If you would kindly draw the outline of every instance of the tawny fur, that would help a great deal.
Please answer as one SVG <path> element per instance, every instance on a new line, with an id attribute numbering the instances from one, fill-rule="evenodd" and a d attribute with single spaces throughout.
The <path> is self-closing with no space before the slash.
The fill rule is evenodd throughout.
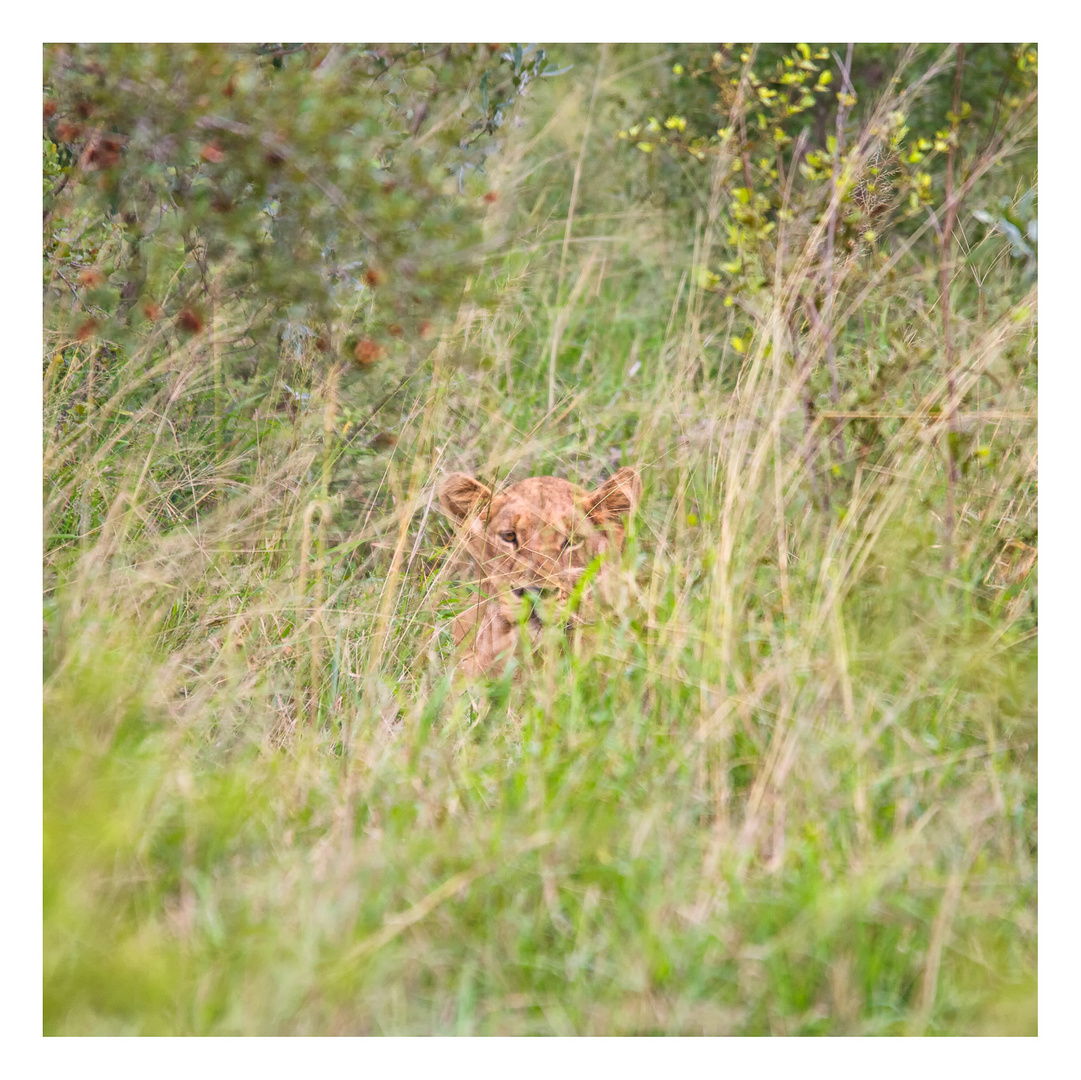
<path id="1" fill-rule="evenodd" d="M 639 502 L 641 481 L 635 469 L 622 468 L 597 490 L 588 492 L 563 479 L 545 475 L 524 480 L 495 495 L 480 482 L 459 472 L 447 477 L 440 490 L 440 507 L 457 524 L 463 545 L 479 571 L 482 598 L 454 621 L 453 636 L 463 653 L 462 668 L 468 674 L 496 674 L 505 669 L 521 637 L 522 625 L 535 641 L 544 625 L 539 611 L 570 624 L 581 622 L 592 605 L 590 596 L 583 596 L 573 616 L 569 615 L 566 602 L 584 572 L 598 556 L 620 552 L 624 539 L 625 518 Z M 604 559 L 592 585 L 604 592 L 607 576 Z"/>

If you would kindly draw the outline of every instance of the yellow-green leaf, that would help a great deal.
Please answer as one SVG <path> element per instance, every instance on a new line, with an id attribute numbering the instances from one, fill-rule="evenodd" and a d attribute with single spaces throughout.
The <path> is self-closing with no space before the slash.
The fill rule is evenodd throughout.
<path id="1" fill-rule="evenodd" d="M 718 275 L 712 272 L 706 266 L 699 266 L 695 271 L 696 283 L 700 289 L 711 289 L 715 287 L 719 284 L 720 279 Z"/>

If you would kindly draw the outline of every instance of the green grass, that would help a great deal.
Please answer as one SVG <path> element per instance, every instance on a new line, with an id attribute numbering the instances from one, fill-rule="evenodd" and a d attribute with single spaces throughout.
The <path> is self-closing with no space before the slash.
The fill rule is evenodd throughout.
<path id="1" fill-rule="evenodd" d="M 433 353 L 355 441 L 323 437 L 325 403 L 336 395 L 333 422 L 367 417 L 401 372 L 350 373 L 335 391 L 312 356 L 308 408 L 251 422 L 220 455 L 178 402 L 174 432 L 104 411 L 69 456 L 46 454 L 44 1030 L 48 1033 L 839 1034 L 1034 1033 L 1036 1024 L 1036 571 L 1023 555 L 1036 545 L 1035 291 L 1001 258 L 977 309 L 958 298 L 957 345 L 973 447 L 957 486 L 955 528 L 946 536 L 945 390 L 936 333 L 937 264 L 915 250 L 837 333 L 846 380 L 896 357 L 897 336 L 914 330 L 912 369 L 864 457 L 848 424 L 845 458 L 810 473 L 807 446 L 828 455 L 826 426 L 806 432 L 798 365 L 782 347 L 767 352 L 779 297 L 763 293 L 762 332 L 744 355 L 726 345 L 726 314 L 693 286 L 694 228 L 670 211 L 638 215 L 612 175 L 609 144 L 589 159 L 573 229 L 613 239 L 573 245 L 562 272 L 559 255 L 586 104 L 555 116 L 543 96 L 500 188 L 509 255 L 492 257 L 501 293 L 491 309 L 464 307 Z M 592 484 L 618 463 L 640 465 L 645 489 L 618 572 L 622 595 L 605 621 L 570 650 L 553 641 L 506 680 L 466 685 L 455 679 L 448 618 L 468 601 L 470 576 L 431 497 L 444 471 L 460 467 L 493 482 L 550 472 Z M 551 337 L 558 333 L 555 401 L 549 410 Z M 879 271 L 871 264 L 853 270 L 853 289 Z M 158 357 L 180 371 L 190 355 Z"/>

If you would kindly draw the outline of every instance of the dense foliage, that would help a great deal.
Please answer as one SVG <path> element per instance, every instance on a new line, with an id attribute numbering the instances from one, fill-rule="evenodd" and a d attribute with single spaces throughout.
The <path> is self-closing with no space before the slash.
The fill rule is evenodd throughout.
<path id="1" fill-rule="evenodd" d="M 496 131 L 532 79 L 554 72 L 543 51 L 481 47 L 141 46 L 48 47 L 45 52 L 45 302 L 53 358 L 51 377 L 82 385 L 50 419 L 70 435 L 90 403 L 121 391 L 128 411 L 184 384 L 190 420 L 220 452 L 249 442 L 259 415 L 295 410 L 317 372 L 348 363 L 347 390 L 382 360 L 399 369 L 423 354 L 439 320 L 457 305 L 484 252 L 480 225 L 490 194 L 482 170 Z M 203 331 L 212 343 L 211 372 L 153 370 L 154 364 Z M 190 515 L 198 502 L 175 493 L 169 514 Z M 310 351 L 321 357 L 314 365 L 296 360 Z M 144 376 L 132 393 L 133 367 Z M 89 351 L 89 367 L 73 377 Z"/>
<path id="2" fill-rule="evenodd" d="M 1036 1027 L 1037 55 L 1034 45 L 555 46 L 250 46 L 46 46 L 44 104 L 45 1029 L 51 1033 L 518 1032 L 1021 1032 Z M 557 634 L 510 679 L 467 685 L 455 677 L 448 619 L 471 601 L 469 575 L 434 498 L 442 474 L 461 468 L 492 484 L 550 472 L 592 486 L 620 464 L 638 464 L 646 487 L 621 566 L 617 608 L 571 649 Z"/>

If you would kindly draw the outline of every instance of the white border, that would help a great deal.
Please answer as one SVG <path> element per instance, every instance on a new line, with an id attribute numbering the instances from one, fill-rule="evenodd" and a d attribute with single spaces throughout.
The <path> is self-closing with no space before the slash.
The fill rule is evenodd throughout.
<path id="1" fill-rule="evenodd" d="M 1075 552 L 1078 543 L 1080 366 L 1073 322 L 1078 256 L 1076 137 L 1065 46 L 1074 36 L 1029 7 L 983 2 L 978 9 L 920 2 L 904 9 L 905 36 L 947 41 L 978 33 L 981 39 L 1015 40 L 1026 22 L 1025 37 L 1042 42 L 1043 108 L 1043 283 L 1047 298 L 1040 327 L 1045 359 L 1040 433 L 1043 543 L 1041 554 L 1042 603 L 1040 925 L 1044 937 L 1038 1040 L 899 1040 L 887 1047 L 867 1040 L 832 1040 L 829 1047 L 797 1046 L 790 1040 L 678 1040 L 539 1040 L 527 1048 L 515 1040 L 369 1040 L 362 1048 L 349 1041 L 171 1040 L 168 1048 L 153 1040 L 46 1040 L 34 1055 L 47 1070 L 126 1076 L 152 1068 L 154 1075 L 189 1077 L 194 1066 L 211 1074 L 301 1075 L 332 1064 L 354 1071 L 476 1076 L 503 1070 L 548 1077 L 556 1066 L 579 1073 L 656 1074 L 677 1062 L 718 1074 L 736 1070 L 850 1073 L 870 1067 L 878 1077 L 957 1073 L 1049 1075 L 1074 1024 L 1078 956 L 1077 788 L 1079 709 L 1074 686 L 1081 612 Z M 10 147 L 2 174 L 4 218 L 9 245 L 2 262 L 5 281 L 7 405 L 3 428 L 7 507 L 3 563 L 13 581 L 2 630 L 7 679 L 3 798 L 9 853 L 5 860 L 3 1026 L 18 1041 L 5 1056 L 16 1068 L 41 1030 L 41 907 L 40 576 L 40 472 L 32 463 L 40 435 L 40 333 L 38 107 L 43 39 L 347 40 L 360 33 L 372 40 L 650 40 L 662 33 L 687 40 L 760 38 L 827 39 L 894 40 L 900 25 L 883 8 L 846 2 L 815 10 L 812 27 L 804 4 L 772 6 L 748 17 L 715 5 L 622 3 L 618 7 L 551 1 L 532 12 L 492 3 L 303 9 L 294 4 L 232 5 L 189 3 L 182 6 L 54 4 L 14 18 L 35 23 L 35 31 L 15 25 L 2 71 Z M 529 22 L 529 34 L 512 32 Z"/>

